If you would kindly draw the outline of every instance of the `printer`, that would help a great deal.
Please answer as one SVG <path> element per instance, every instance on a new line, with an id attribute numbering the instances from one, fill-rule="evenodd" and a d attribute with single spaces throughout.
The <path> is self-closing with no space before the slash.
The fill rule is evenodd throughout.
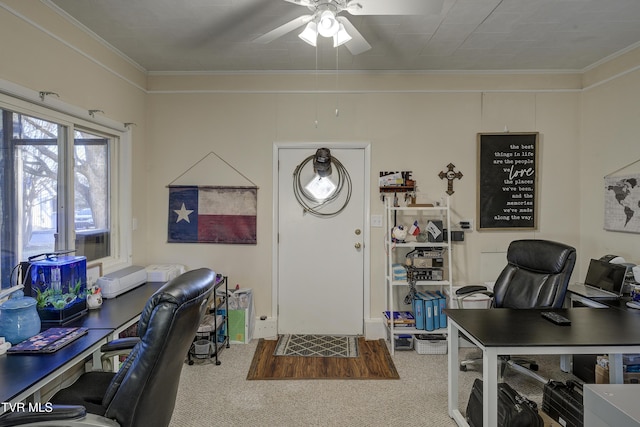
<path id="1" fill-rule="evenodd" d="M 637 279 L 635 279 L 634 274 L 634 270 L 637 266 L 632 263 L 627 263 L 623 257 L 616 255 L 612 254 L 608 254 L 601 257 L 600 260 L 603 261 L 622 265 L 626 267 L 625 280 L 623 287 L 623 294 L 630 294 L 633 284 L 637 283 Z"/>
<path id="2" fill-rule="evenodd" d="M 95 286 L 100 287 L 103 298 L 114 298 L 121 294 L 126 292 L 139 286 L 147 281 L 147 273 L 145 267 L 139 266 L 131 266 L 123 269 L 103 276 L 97 279 Z"/>

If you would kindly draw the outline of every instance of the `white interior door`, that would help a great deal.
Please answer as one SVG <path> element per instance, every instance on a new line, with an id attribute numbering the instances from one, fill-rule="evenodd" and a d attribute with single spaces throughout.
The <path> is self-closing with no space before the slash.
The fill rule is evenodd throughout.
<path id="1" fill-rule="evenodd" d="M 318 217 L 305 212 L 297 200 L 294 191 L 294 170 L 309 156 L 314 155 L 319 146 L 299 148 L 278 147 L 278 208 L 277 299 L 278 333 L 357 335 L 363 334 L 365 286 L 364 264 L 365 220 L 365 174 L 368 170 L 365 148 L 341 148 L 329 146 L 332 156 L 344 165 L 351 179 L 352 189 L 348 202 L 341 212 L 332 217 Z M 348 197 L 346 184 L 339 197 L 330 204 L 319 210 L 323 213 L 332 213 L 342 208 Z M 303 186 L 313 177 L 312 162 L 308 162 L 300 174 Z M 337 172 L 335 164 L 332 175 L 334 179 Z"/>

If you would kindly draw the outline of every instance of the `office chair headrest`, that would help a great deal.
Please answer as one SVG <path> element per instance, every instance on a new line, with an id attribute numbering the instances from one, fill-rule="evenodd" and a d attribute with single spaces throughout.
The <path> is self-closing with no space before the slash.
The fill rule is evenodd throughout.
<path id="1" fill-rule="evenodd" d="M 569 259 L 575 252 L 574 248 L 565 244 L 553 241 L 532 239 L 526 240 L 513 241 L 510 245 L 507 254 L 507 261 L 511 264 L 521 268 L 541 273 L 552 274 L 558 274 L 563 270 Z"/>
<path id="2" fill-rule="evenodd" d="M 215 280 L 216 273 L 206 267 L 186 272 L 165 284 L 153 294 L 147 302 L 142 312 L 138 326 L 138 334 L 141 338 L 146 331 L 150 317 L 154 309 L 159 305 L 163 303 L 170 303 L 179 306 L 192 300 L 198 297 L 204 293 L 211 292 L 212 288 L 211 286 Z"/>

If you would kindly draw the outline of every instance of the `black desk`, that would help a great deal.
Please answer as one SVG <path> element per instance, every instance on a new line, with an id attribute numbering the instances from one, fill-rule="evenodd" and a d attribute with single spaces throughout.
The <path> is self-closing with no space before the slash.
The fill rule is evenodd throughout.
<path id="1" fill-rule="evenodd" d="M 626 306 L 626 302 L 631 300 L 631 297 L 627 295 L 617 299 L 602 299 L 590 298 L 580 292 L 581 288 L 577 288 L 569 284 L 565 299 L 565 306 L 569 307 L 573 307 L 572 303 L 577 302 L 585 306 L 595 308 L 614 308 L 623 310 L 640 311 L 636 309 L 631 309 Z"/>
<path id="2" fill-rule="evenodd" d="M 93 310 L 89 310 L 87 314 L 65 326 L 82 327 L 89 328 L 88 334 L 76 340 L 52 354 L 27 355 L 23 354 L 7 354 L 0 356 L 0 402 L 19 402 L 34 393 L 39 401 L 38 391 L 45 385 L 78 363 L 94 354 L 94 366 L 100 361 L 99 357 L 95 357 L 99 352 L 100 347 L 107 342 L 117 337 L 118 333 L 137 321 L 149 297 L 165 283 L 162 282 L 148 282 L 128 292 L 111 299 L 104 299 L 101 308 Z"/>
<path id="3" fill-rule="evenodd" d="M 571 308 L 575 307 L 610 308 L 621 310 L 628 310 L 634 312 L 640 311 L 626 306 L 626 302 L 631 300 L 630 296 L 626 295 L 618 299 L 602 299 L 590 298 L 581 292 L 585 289 L 581 286 L 577 287 L 570 284 L 567 290 L 565 301 L 565 307 Z M 577 354 L 573 355 L 563 355 L 561 358 L 561 369 L 566 372 L 571 372 L 583 381 L 588 382 L 595 382 L 595 367 L 598 355 L 594 354 Z M 614 372 L 610 371 L 610 383 L 618 383 L 622 381 L 622 377 L 618 378 L 614 378 Z"/>
<path id="4" fill-rule="evenodd" d="M 80 326 L 92 329 L 112 329 L 115 335 L 130 326 L 138 320 L 142 310 L 151 295 L 162 286 L 165 282 L 148 282 L 138 287 L 116 297 L 117 298 L 103 299 L 103 305 L 98 309 L 89 310 L 88 314 L 73 322 L 69 326 Z"/>
<path id="5" fill-rule="evenodd" d="M 112 331 L 107 329 L 88 330 L 88 333 L 55 352 L 50 354 L 7 354 L 0 356 L 0 402 L 18 402 L 39 391 L 45 385 L 54 379 L 60 374 L 99 350 L 100 346 L 106 343 Z"/>
<path id="6" fill-rule="evenodd" d="M 444 310 L 448 316 L 449 384 L 449 415 L 460 425 L 468 425 L 458 408 L 458 377 L 459 373 L 458 342 L 455 338 L 460 332 L 483 351 L 483 403 L 484 407 L 483 422 L 485 426 L 497 426 L 497 401 L 498 357 L 502 355 L 561 354 L 613 354 L 636 353 L 640 352 L 640 312 L 633 312 L 625 310 L 606 310 L 587 308 L 575 308 L 573 309 L 556 310 L 573 321 L 571 326 L 558 326 L 542 318 L 539 310 L 491 309 L 450 309 Z M 619 373 L 622 379 L 622 365 L 614 362 L 609 367 Z"/>

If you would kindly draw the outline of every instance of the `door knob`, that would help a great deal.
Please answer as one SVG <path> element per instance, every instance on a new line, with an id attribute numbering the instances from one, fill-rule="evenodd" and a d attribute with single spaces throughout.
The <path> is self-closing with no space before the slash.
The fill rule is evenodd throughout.
<path id="1" fill-rule="evenodd" d="M 360 235 L 361 234 L 361 230 L 360 229 L 356 229 L 355 232 L 356 235 Z"/>
<path id="2" fill-rule="evenodd" d="M 356 243 L 354 244 L 356 245 L 354 245 L 356 249 L 360 249 L 361 248 L 361 244 L 358 242 Z"/>

